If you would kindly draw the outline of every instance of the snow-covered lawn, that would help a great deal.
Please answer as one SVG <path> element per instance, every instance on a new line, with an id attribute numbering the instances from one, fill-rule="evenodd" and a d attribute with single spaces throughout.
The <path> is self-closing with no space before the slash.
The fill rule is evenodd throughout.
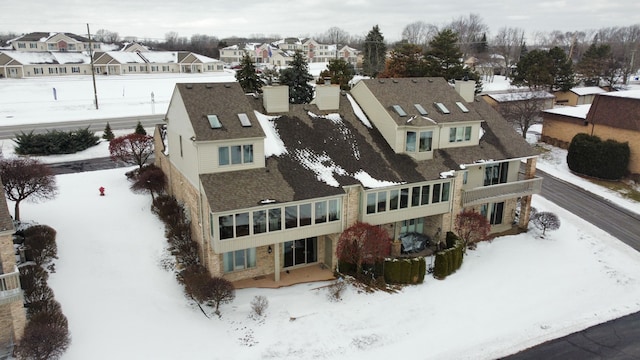
<path id="1" fill-rule="evenodd" d="M 611 319 L 640 310 L 640 254 L 598 229 L 539 197 L 535 197 L 534 206 L 560 214 L 562 229 L 550 233 L 543 239 L 536 236 L 538 232 L 498 238 L 469 252 L 461 269 L 442 282 L 427 276 L 425 284 L 407 287 L 399 293 L 359 293 L 350 287 L 342 302 L 329 302 L 326 290 L 313 290 L 325 283 L 305 284 L 275 290 L 259 289 L 239 289 L 235 302 L 222 307 L 223 318 L 208 319 L 185 298 L 172 272 L 162 267 L 167 258 L 162 224 L 149 210 L 150 196 L 132 194 L 122 169 L 57 176 L 60 194 L 53 202 L 22 205 L 22 217 L 55 227 L 58 233 L 59 259 L 49 281 L 68 318 L 73 344 L 62 359 L 272 359 L 335 358 L 385 359 L 402 354 L 431 359 L 491 359 Z M 255 295 L 265 295 L 270 302 L 266 317 L 259 321 L 250 319 L 250 302 Z M 106 188 L 106 197 L 98 196 L 100 185 Z"/>
<path id="2" fill-rule="evenodd" d="M 526 234 L 498 238 L 469 252 L 460 270 L 442 282 L 427 276 L 424 284 L 406 287 L 400 293 L 360 293 L 350 287 L 341 302 L 330 302 L 324 289 L 314 290 L 327 283 L 304 284 L 278 289 L 242 289 L 232 304 L 222 306 L 222 319 L 205 317 L 184 295 L 172 272 L 166 269 L 167 255 L 162 223 L 149 211 L 150 196 L 132 194 L 123 168 L 57 176 L 60 193 L 55 200 L 38 204 L 22 203 L 22 218 L 56 228 L 59 257 L 49 283 L 68 318 L 73 343 L 62 359 L 360 359 L 386 359 L 406 355 L 424 359 L 493 359 L 568 333 L 640 310 L 640 254 L 609 235 L 536 195 L 533 206 L 559 214 L 562 224 L 560 230 L 548 233 L 544 240 L 534 228 Z M 0 88 L 0 123 L 53 121 L 96 114 L 91 108 L 92 88 L 69 80 L 24 79 L 15 84 L 4 79 Z M 163 112 L 176 79 L 164 81 L 161 90 L 143 78 L 123 77 L 119 81 L 101 78 L 99 85 L 113 90 L 113 107 L 107 97 L 101 117 L 151 112 L 147 95 L 154 91 L 157 112 Z M 567 170 L 561 150 L 555 150 L 538 161 L 540 169 L 573 182 L 579 182 Z M 106 142 L 84 152 L 45 160 L 51 162 L 108 156 Z M 249 319 L 251 299 L 260 294 L 269 299 L 266 317 L 260 320 Z M 639 213 L 640 206 L 588 183 L 581 185 Z M 25 103 L 28 95 L 52 98 L 52 87 L 56 87 L 59 100 L 36 100 L 37 105 Z M 11 141 L 1 144 L 5 156 L 11 156 Z M 106 187 L 106 197 L 100 197 L 98 187 Z M 31 90 L 20 89 L 21 84 L 32 84 Z M 219 81 L 233 81 L 228 75 Z"/>

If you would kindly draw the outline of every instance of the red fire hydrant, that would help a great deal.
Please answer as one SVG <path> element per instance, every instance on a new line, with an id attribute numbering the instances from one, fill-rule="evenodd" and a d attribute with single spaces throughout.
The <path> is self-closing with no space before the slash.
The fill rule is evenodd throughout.
<path id="1" fill-rule="evenodd" d="M 105 188 L 101 186 L 101 187 L 99 188 L 100 196 L 104 196 L 105 194 Z"/>

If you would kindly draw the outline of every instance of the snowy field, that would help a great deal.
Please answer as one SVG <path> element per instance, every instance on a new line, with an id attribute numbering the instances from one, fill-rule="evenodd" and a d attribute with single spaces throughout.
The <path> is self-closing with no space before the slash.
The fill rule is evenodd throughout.
<path id="1" fill-rule="evenodd" d="M 173 274 L 164 267 L 168 258 L 162 223 L 149 211 L 151 196 L 132 194 L 123 168 L 58 176 L 59 194 L 55 200 L 38 204 L 22 203 L 22 218 L 56 228 L 59 256 L 49 282 L 69 321 L 72 343 L 63 360 L 106 359 L 386 359 L 399 356 L 416 356 L 422 359 L 495 359 L 545 341 L 640 310 L 640 254 L 611 236 L 538 196 L 534 196 L 534 207 L 559 214 L 562 227 L 541 238 L 536 228 L 525 234 L 498 238 L 490 243 L 481 243 L 475 251 L 469 251 L 460 270 L 442 282 L 427 276 L 424 284 L 407 287 L 397 294 L 382 293 L 363 294 L 350 287 L 341 302 L 329 302 L 325 290 L 317 288 L 327 283 L 304 284 L 278 289 L 238 289 L 234 303 L 221 306 L 222 319 L 205 317 L 184 295 Z M 566 153 L 555 149 L 537 162 L 540 169 L 577 183 L 566 167 Z M 0 81 L 0 119 L 5 120 L 5 103 L 27 102 L 23 96 L 36 90 L 8 91 L 5 80 Z M 268 297 L 269 306 L 265 318 L 250 319 L 250 302 L 256 294 Z M 54 162 L 109 155 L 105 143 L 81 153 L 48 160 Z M 586 181 L 581 186 L 638 212 L 640 207 Z M 126 87 L 127 93 L 148 92 L 147 80 L 137 82 L 127 76 L 114 89 Z M 40 117 L 51 121 L 64 116 L 58 107 L 25 106 L 38 109 Z M 122 113 L 134 112 L 135 106 L 123 101 L 113 105 Z M 4 156 L 12 156 L 10 143 L 4 142 Z M 98 196 L 100 186 L 105 186 L 107 197 Z M 38 78 L 44 89 L 53 85 Z M 22 110 L 16 110 L 12 119 L 20 118 Z M 76 108 L 77 101 L 69 101 L 68 108 Z"/>

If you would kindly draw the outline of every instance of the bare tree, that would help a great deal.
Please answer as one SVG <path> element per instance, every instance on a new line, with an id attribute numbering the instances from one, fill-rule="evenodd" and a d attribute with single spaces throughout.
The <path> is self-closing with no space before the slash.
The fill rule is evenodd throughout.
<path id="1" fill-rule="evenodd" d="M 109 148 L 110 156 L 113 161 L 118 161 L 132 165 L 138 165 L 141 169 L 153 152 L 153 136 L 133 133 L 127 135 L 115 138 L 109 142 Z"/>
<path id="2" fill-rule="evenodd" d="M 445 27 L 452 30 L 458 35 L 459 46 L 462 53 L 465 58 L 470 55 L 475 44 L 480 41 L 482 34 L 488 32 L 489 28 L 484 22 L 480 15 L 476 14 L 470 13 L 468 17 L 464 17 L 462 16 L 454 20 Z"/>
<path id="3" fill-rule="evenodd" d="M 105 43 L 118 43 L 120 40 L 119 34 L 117 32 L 113 32 L 105 29 L 100 29 L 96 31 L 96 32 L 93 37 L 95 41 L 99 41 Z"/>
<path id="4" fill-rule="evenodd" d="M 511 91 L 508 96 L 507 101 L 503 102 L 498 108 L 499 113 L 504 117 L 506 121 L 510 123 L 521 131 L 522 136 L 526 139 L 527 132 L 530 127 L 534 125 L 542 122 L 540 114 L 545 107 L 546 97 L 545 99 L 546 92 L 540 91 L 521 92 Z"/>
<path id="5" fill-rule="evenodd" d="M 424 21 L 416 21 L 405 26 L 402 32 L 402 39 L 407 41 L 408 43 L 422 46 L 424 48 L 433 38 L 438 32 L 438 27 L 434 25 L 425 23 Z"/>
<path id="6" fill-rule="evenodd" d="M 29 158 L 0 159 L 0 176 L 2 180 L 5 193 L 8 199 L 15 202 L 14 213 L 14 219 L 20 222 L 20 211 L 19 206 L 22 201 L 27 199 L 34 202 L 52 199 L 57 195 L 57 189 L 55 177 L 49 167 L 35 159 Z"/>
<path id="7" fill-rule="evenodd" d="M 531 220 L 535 226 L 543 231 L 542 235 L 545 235 L 546 230 L 555 230 L 559 229 L 561 224 L 560 220 L 556 214 L 549 212 L 537 212 L 531 216 Z"/>
<path id="8" fill-rule="evenodd" d="M 499 29 L 494 39 L 492 46 L 495 53 L 502 56 L 504 59 L 504 74 L 509 75 L 512 65 L 516 63 L 520 56 L 520 50 L 523 43 L 525 34 L 523 29 L 503 27 L 504 28 Z"/>
<path id="9" fill-rule="evenodd" d="M 325 35 L 329 42 L 329 44 L 336 44 L 336 58 L 338 57 L 338 53 L 340 45 L 344 46 L 348 43 L 349 36 L 348 32 L 338 27 L 332 27 L 327 30 Z"/>

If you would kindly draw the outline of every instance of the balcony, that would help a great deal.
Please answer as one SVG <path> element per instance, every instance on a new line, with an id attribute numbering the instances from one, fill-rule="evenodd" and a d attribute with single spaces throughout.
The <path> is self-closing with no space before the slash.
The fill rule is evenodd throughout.
<path id="1" fill-rule="evenodd" d="M 20 284 L 19 272 L 16 267 L 15 272 L 0 275 L 0 305 L 7 304 L 16 301 L 22 301 L 22 290 Z"/>
<path id="2" fill-rule="evenodd" d="M 477 205 L 492 202 L 497 202 L 512 198 L 515 198 L 540 193 L 542 185 L 542 178 L 536 177 L 532 179 L 481 187 L 462 191 L 462 206 L 465 207 Z"/>

